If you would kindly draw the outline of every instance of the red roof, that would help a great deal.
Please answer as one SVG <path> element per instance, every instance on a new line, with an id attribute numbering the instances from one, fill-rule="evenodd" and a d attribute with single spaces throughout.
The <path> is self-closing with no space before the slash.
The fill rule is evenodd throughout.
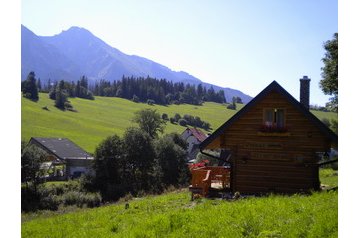
<path id="1" fill-rule="evenodd" d="M 193 136 L 199 140 L 201 142 L 203 142 L 208 136 L 200 130 L 195 128 L 186 128 L 188 129 L 192 132 Z"/>

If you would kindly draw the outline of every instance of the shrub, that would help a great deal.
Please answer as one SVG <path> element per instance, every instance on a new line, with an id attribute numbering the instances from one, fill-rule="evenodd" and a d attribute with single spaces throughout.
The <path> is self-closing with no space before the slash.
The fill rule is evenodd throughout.
<path id="1" fill-rule="evenodd" d="M 173 125 L 176 121 L 175 118 L 171 117 L 170 120 L 170 121 Z"/>
<path id="2" fill-rule="evenodd" d="M 187 122 L 185 119 L 179 119 L 178 124 L 182 126 L 187 126 L 188 123 Z"/>
<path id="3" fill-rule="evenodd" d="M 168 115 L 169 114 L 163 113 L 162 115 L 162 119 L 165 120 L 169 120 Z"/>
<path id="4" fill-rule="evenodd" d="M 155 103 L 155 101 L 151 99 L 148 99 L 147 102 L 148 105 L 154 105 Z"/>
<path id="5" fill-rule="evenodd" d="M 324 123 L 329 129 L 331 127 L 331 123 L 330 122 L 327 118 L 324 118 L 321 120 L 323 124 Z"/>
<path id="6" fill-rule="evenodd" d="M 49 195 L 41 197 L 39 207 L 39 209 L 46 210 L 57 210 L 61 202 L 61 200 L 57 195 L 49 194 Z"/>
<path id="7" fill-rule="evenodd" d="M 64 104 L 64 108 L 68 110 L 73 109 L 73 107 L 69 101 L 66 101 Z"/>
<path id="8" fill-rule="evenodd" d="M 227 109 L 236 110 L 236 105 L 232 104 L 229 104 L 227 107 Z"/>
<path id="9" fill-rule="evenodd" d="M 175 113 L 174 118 L 176 122 L 180 121 L 178 120 L 181 119 L 181 117 L 179 113 Z"/>
<path id="10" fill-rule="evenodd" d="M 61 200 L 63 204 L 67 206 L 75 205 L 78 207 L 82 207 L 84 204 L 88 207 L 97 207 L 100 205 L 102 198 L 100 194 L 98 193 L 85 193 L 77 191 L 70 191 L 64 194 L 58 199 Z"/>
<path id="11" fill-rule="evenodd" d="M 138 103 L 139 101 L 139 97 L 134 94 L 132 100 L 134 102 Z"/>

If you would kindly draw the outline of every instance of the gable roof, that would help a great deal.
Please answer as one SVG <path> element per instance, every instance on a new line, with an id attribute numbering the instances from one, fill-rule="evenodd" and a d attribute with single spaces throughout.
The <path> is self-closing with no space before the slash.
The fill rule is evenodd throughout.
<path id="1" fill-rule="evenodd" d="M 56 156 L 57 158 L 62 159 L 92 159 L 93 157 L 88 153 L 67 138 L 37 138 L 33 137 L 30 139 L 30 143 L 35 143 L 39 145 L 48 152 Z"/>
<path id="2" fill-rule="evenodd" d="M 208 136 L 200 130 L 196 128 L 188 128 L 185 130 L 189 130 L 192 134 L 199 142 L 203 142 Z"/>
<path id="3" fill-rule="evenodd" d="M 332 131 L 306 108 L 299 102 L 280 85 L 275 81 L 270 84 L 263 90 L 254 98 L 239 111 L 235 114 L 215 131 L 205 140 L 199 145 L 200 149 L 203 149 L 219 136 L 224 133 L 224 131 L 243 115 L 253 108 L 256 104 L 273 91 L 275 91 L 283 96 L 299 111 L 307 118 L 327 137 L 333 142 L 338 143 L 338 136 Z"/>

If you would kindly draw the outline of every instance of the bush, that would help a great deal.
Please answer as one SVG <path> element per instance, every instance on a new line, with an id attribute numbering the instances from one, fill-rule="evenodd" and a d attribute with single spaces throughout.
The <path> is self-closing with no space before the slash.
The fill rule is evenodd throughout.
<path id="1" fill-rule="evenodd" d="M 73 108 L 73 107 L 69 101 L 66 101 L 64 104 L 64 108 L 68 110 L 74 109 Z"/>
<path id="2" fill-rule="evenodd" d="M 176 121 L 175 118 L 171 117 L 170 120 L 170 121 L 173 125 Z"/>
<path id="3" fill-rule="evenodd" d="M 232 104 L 229 104 L 227 107 L 227 109 L 236 110 L 236 105 Z"/>
<path id="4" fill-rule="evenodd" d="M 139 97 L 135 95 L 133 95 L 132 101 L 138 103 L 139 101 Z"/>
<path id="5" fill-rule="evenodd" d="M 154 105 L 155 103 L 155 101 L 151 99 L 148 99 L 147 102 L 148 105 Z"/>
<path id="6" fill-rule="evenodd" d="M 178 120 L 181 119 L 181 117 L 179 113 L 175 113 L 174 118 L 176 122 L 180 121 Z"/>
<path id="7" fill-rule="evenodd" d="M 97 207 L 100 205 L 102 198 L 100 194 L 98 193 L 84 193 L 76 191 L 69 191 L 61 196 L 59 199 L 62 200 L 62 203 L 67 206 L 74 205 L 78 207 L 83 207 L 84 204 L 88 207 Z"/>
<path id="8" fill-rule="evenodd" d="M 187 122 L 185 119 L 179 119 L 178 124 L 181 126 L 187 126 L 188 123 Z"/>
<path id="9" fill-rule="evenodd" d="M 40 202 L 39 209 L 46 210 L 50 210 L 54 211 L 59 209 L 58 208 L 61 203 L 61 199 L 56 195 L 49 194 L 48 196 L 41 197 Z"/>
<path id="10" fill-rule="evenodd" d="M 167 121 L 168 119 L 169 121 L 168 114 L 164 113 L 163 113 L 162 115 L 162 119 Z"/>

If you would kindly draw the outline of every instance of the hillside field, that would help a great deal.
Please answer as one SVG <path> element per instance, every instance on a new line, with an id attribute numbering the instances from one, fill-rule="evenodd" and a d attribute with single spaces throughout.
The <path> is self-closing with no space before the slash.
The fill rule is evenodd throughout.
<path id="1" fill-rule="evenodd" d="M 203 106 L 189 105 L 173 105 L 165 106 L 155 105 L 151 106 L 144 103 L 135 103 L 127 99 L 108 97 L 102 97 L 96 96 L 94 101 L 78 98 L 70 98 L 71 103 L 78 112 L 62 111 L 54 107 L 54 101 L 48 98 L 48 94 L 40 93 L 38 102 L 31 101 L 22 97 L 21 102 L 21 139 L 27 141 L 32 137 L 64 137 L 68 138 L 90 153 L 93 153 L 97 145 L 107 136 L 114 134 L 122 135 L 127 127 L 136 126 L 131 121 L 136 111 L 146 108 L 156 109 L 160 114 L 167 113 L 169 117 L 173 117 L 175 113 L 179 113 L 180 115 L 189 114 L 193 116 L 199 116 L 201 119 L 210 123 L 212 128 L 212 132 L 230 118 L 237 111 L 226 109 L 227 104 L 221 104 L 209 102 L 204 103 Z M 164 133 L 176 132 L 181 133 L 186 128 L 181 126 L 167 122 Z M 337 113 L 312 111 L 318 118 L 337 119 Z M 237 110 L 242 108 L 243 104 L 237 104 Z M 46 105 L 49 110 L 41 109 Z"/>

